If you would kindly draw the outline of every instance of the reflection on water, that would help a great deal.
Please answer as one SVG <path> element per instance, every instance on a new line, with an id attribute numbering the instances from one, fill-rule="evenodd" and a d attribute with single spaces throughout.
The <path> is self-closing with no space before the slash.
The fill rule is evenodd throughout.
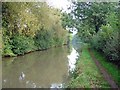
<path id="1" fill-rule="evenodd" d="M 55 88 L 61 88 L 66 81 L 67 83 L 69 72 L 67 71 L 70 71 L 74 69 L 75 67 L 74 63 L 75 64 L 78 54 L 74 48 L 73 47 L 69 56 L 68 49 L 66 46 L 64 47 L 53 48 L 48 50 L 42 51 L 38 51 L 22 56 L 11 58 L 3 58 L 2 65 L 2 87 L 5 88 Z M 68 66 L 68 62 L 69 64 L 69 69 Z"/>
<path id="2" fill-rule="evenodd" d="M 70 54 L 70 55 L 67 56 L 69 60 L 68 59 L 69 63 L 69 71 L 72 72 L 74 71 L 75 67 L 76 60 L 77 60 L 79 55 L 77 51 L 73 48 L 72 49 L 72 50 Z"/>
<path id="3" fill-rule="evenodd" d="M 25 78 L 25 74 L 22 72 L 19 78 L 19 80 L 23 80 Z"/>
<path id="4" fill-rule="evenodd" d="M 64 86 L 61 84 L 54 83 L 50 85 L 52 86 L 49 88 L 62 88 Z"/>

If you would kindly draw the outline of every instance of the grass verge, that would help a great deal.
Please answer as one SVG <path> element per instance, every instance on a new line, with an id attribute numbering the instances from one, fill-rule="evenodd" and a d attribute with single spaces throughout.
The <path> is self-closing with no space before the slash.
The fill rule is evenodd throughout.
<path id="1" fill-rule="evenodd" d="M 106 82 L 103 77 L 99 71 L 97 67 L 91 57 L 89 52 L 87 48 L 89 47 L 83 47 L 82 49 L 82 53 L 81 53 L 79 58 L 76 64 L 76 68 L 72 75 L 71 76 L 70 82 L 68 84 L 68 88 L 108 88 L 110 87 L 108 83 L 107 84 L 107 80 Z"/>
<path id="2" fill-rule="evenodd" d="M 119 87 L 120 87 L 120 71 L 117 67 L 117 66 L 110 62 L 100 53 L 93 49 L 91 49 L 91 50 L 96 58 L 98 59 L 101 64 L 113 78 Z"/>

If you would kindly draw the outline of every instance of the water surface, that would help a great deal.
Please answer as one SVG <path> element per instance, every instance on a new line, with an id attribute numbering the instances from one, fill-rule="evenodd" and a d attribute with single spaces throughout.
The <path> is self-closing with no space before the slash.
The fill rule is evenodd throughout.
<path id="1" fill-rule="evenodd" d="M 68 50 L 67 46 L 65 46 L 63 47 L 52 48 L 44 51 L 38 51 L 27 54 L 23 56 L 21 56 L 10 58 L 3 58 L 2 63 L 2 87 L 5 88 L 46 88 L 63 87 L 64 83 L 65 83 L 68 81 L 69 71 L 76 67 L 72 65 L 75 64 L 75 60 L 77 59 L 78 55 L 78 54 L 74 48 L 71 49 L 71 52 L 68 52 Z"/>

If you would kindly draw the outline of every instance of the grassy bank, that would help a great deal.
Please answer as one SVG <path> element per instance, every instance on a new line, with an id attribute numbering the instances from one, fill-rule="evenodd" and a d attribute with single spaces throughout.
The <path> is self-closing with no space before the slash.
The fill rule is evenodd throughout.
<path id="1" fill-rule="evenodd" d="M 76 87 L 83 88 L 96 88 L 94 87 L 99 88 L 108 88 L 110 87 L 108 83 L 106 82 L 108 81 L 105 81 L 99 71 L 91 57 L 89 52 L 87 48 L 88 47 L 83 47 L 82 52 L 80 55 L 80 56 L 76 64 L 76 69 L 72 75 L 71 74 L 71 79 L 68 85 L 68 87 L 73 88 L 78 88 Z"/>
<path id="2" fill-rule="evenodd" d="M 101 64 L 113 78 L 117 84 L 118 85 L 120 86 L 120 70 L 116 67 L 118 66 L 116 66 L 112 63 L 107 60 L 103 55 L 95 50 L 92 49 L 92 51 L 94 55 L 99 61 Z"/>

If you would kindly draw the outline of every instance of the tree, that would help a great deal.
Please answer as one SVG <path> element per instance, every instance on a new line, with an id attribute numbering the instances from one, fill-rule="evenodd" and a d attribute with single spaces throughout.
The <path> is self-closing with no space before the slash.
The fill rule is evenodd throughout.
<path id="1" fill-rule="evenodd" d="M 66 33 L 67 33 L 63 27 L 62 26 L 62 22 L 61 18 L 62 16 L 60 10 L 53 8 L 49 7 L 45 2 L 20 2 L 22 3 L 14 2 L 3 2 L 2 17 L 3 36 L 3 54 L 6 55 L 13 55 L 9 53 L 18 54 L 23 54 L 32 51 L 36 50 L 45 49 L 55 46 L 60 46 L 66 43 L 66 38 L 67 40 Z"/>

